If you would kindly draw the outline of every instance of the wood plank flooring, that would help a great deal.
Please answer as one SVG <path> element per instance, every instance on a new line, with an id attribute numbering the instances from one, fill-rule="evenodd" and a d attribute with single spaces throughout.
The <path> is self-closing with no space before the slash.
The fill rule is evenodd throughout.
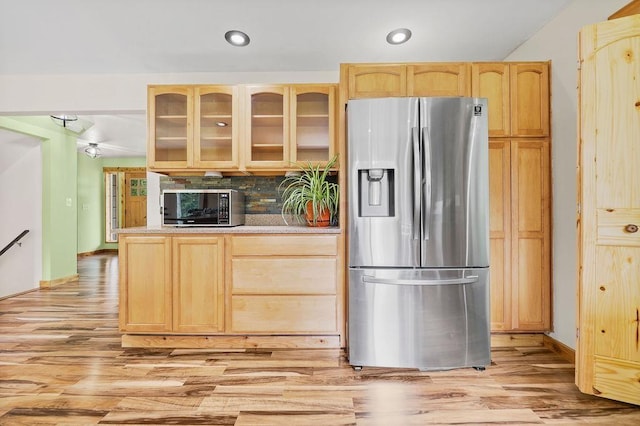
<path id="1" fill-rule="evenodd" d="M 484 372 L 467 369 L 428 373 L 407 369 L 364 368 L 361 372 L 353 372 L 341 350 L 256 350 L 122 349 L 117 325 L 117 258 L 112 255 L 99 255 L 79 259 L 80 281 L 0 301 L 0 425 L 79 424 L 310 425 L 539 424 L 563 424 L 640 425 L 640 407 L 581 394 L 573 384 L 574 367 L 544 347 L 493 348 L 491 366 Z"/>

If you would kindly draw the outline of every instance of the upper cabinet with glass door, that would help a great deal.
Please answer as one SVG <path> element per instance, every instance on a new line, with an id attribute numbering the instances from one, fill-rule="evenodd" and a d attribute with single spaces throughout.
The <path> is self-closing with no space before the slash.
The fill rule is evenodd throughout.
<path id="1" fill-rule="evenodd" d="M 291 87 L 291 109 L 290 158 L 292 163 L 299 162 L 305 163 L 309 162 L 317 164 L 326 163 L 335 153 L 334 141 L 335 129 L 335 99 L 336 87 L 332 85 L 296 85 Z"/>
<path id="2" fill-rule="evenodd" d="M 255 170 L 266 169 L 297 169 L 296 162 L 310 162 L 316 164 L 326 163 L 334 153 L 335 127 L 335 102 L 336 84 L 310 84 L 299 85 L 245 86 L 245 157 L 247 169 Z"/>
<path id="3" fill-rule="evenodd" d="M 191 88 L 183 86 L 150 86 L 148 90 L 148 136 L 147 163 L 150 168 L 161 169 L 184 169 L 190 164 L 192 156 L 191 144 L 193 127 L 191 119 L 193 108 L 193 92 Z"/>
<path id="4" fill-rule="evenodd" d="M 245 94 L 244 98 L 245 102 L 245 159 L 247 167 L 266 168 L 285 168 L 289 155 L 289 147 L 288 143 L 289 135 L 289 88 L 285 86 L 255 86 L 244 86 Z"/>
<path id="5" fill-rule="evenodd" d="M 238 128 L 237 122 L 239 113 L 237 88 L 233 86 L 149 86 L 148 93 L 148 166 L 151 170 L 163 171 L 200 169 L 205 170 L 237 170 L 239 165 Z"/>
<path id="6" fill-rule="evenodd" d="M 237 169 L 239 163 L 238 152 L 238 107 L 237 88 L 233 86 L 196 86 L 195 94 L 194 163 L 194 167 L 211 170 Z"/>

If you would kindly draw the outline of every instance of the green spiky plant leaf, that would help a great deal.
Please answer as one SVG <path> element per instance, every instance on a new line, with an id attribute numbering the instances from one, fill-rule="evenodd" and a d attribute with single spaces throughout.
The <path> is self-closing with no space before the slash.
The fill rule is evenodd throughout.
<path id="1" fill-rule="evenodd" d="M 337 183 L 328 181 L 331 169 L 336 164 L 338 156 L 334 156 L 325 166 L 314 165 L 309 162 L 298 165 L 300 172 L 300 176 L 286 176 L 279 186 L 282 196 L 283 203 L 282 208 L 282 216 L 286 223 L 285 214 L 293 215 L 301 223 L 305 222 L 304 216 L 307 210 L 307 204 L 311 203 L 311 208 L 313 212 L 311 226 L 317 226 L 322 211 L 327 210 L 330 215 L 330 223 L 334 223 L 337 216 L 339 203 L 339 187 Z"/>

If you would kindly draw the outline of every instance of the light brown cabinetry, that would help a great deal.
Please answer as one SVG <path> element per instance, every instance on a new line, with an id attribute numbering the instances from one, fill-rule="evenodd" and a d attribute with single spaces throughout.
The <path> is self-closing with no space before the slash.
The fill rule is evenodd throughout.
<path id="1" fill-rule="evenodd" d="M 173 331 L 189 333 L 208 332 L 222 332 L 224 328 L 224 237 L 183 236 L 171 238 L 172 243 L 173 290 L 172 294 L 173 306 Z"/>
<path id="2" fill-rule="evenodd" d="M 580 34 L 579 108 L 580 112 L 578 147 L 579 159 L 578 180 L 578 237 L 578 332 L 576 360 L 576 383 L 582 392 L 640 405 L 640 184 L 640 150 L 638 144 L 640 137 L 640 86 L 637 81 L 640 68 L 640 14 L 584 27 Z"/>
<path id="3" fill-rule="evenodd" d="M 550 329 L 550 283 L 551 279 L 550 264 L 550 145 L 547 139 L 491 139 L 489 148 L 490 182 L 491 312 L 491 325 L 493 331 L 538 331 Z"/>
<path id="4" fill-rule="evenodd" d="M 347 93 L 348 99 L 383 97 L 414 96 L 470 96 L 469 63 L 421 63 L 419 64 L 341 64 L 342 80 L 347 82 Z"/>
<path id="5" fill-rule="evenodd" d="M 276 236 L 232 236 L 231 267 L 230 311 L 228 315 L 229 333 L 258 333 L 323 334 L 338 335 L 341 319 L 343 293 L 339 289 L 340 275 L 338 255 L 338 237 L 334 235 L 316 235 L 312 237 L 297 235 L 280 235 Z"/>
<path id="6" fill-rule="evenodd" d="M 489 141 L 491 301 L 491 331 L 548 331 L 551 325 L 551 248 L 550 239 L 551 195 L 550 182 L 551 174 L 550 157 L 549 62 L 487 62 L 480 63 L 345 64 L 341 66 L 341 102 L 346 103 L 349 99 L 392 96 L 474 96 L 487 98 L 489 110 Z"/>
<path id="7" fill-rule="evenodd" d="M 119 236 L 119 281 L 120 285 L 119 300 L 119 326 L 121 331 L 167 332 L 172 330 L 172 306 L 171 263 L 164 260 L 171 257 L 171 239 L 164 236 Z"/>
<path id="8" fill-rule="evenodd" d="M 197 333 L 202 332 L 213 333 L 222 331 L 224 324 L 224 279 L 224 239 L 219 237 L 148 235 L 123 235 L 119 236 L 120 300 L 120 330 L 127 332 L 142 332 L 149 333 L 166 332 Z"/>
<path id="9" fill-rule="evenodd" d="M 236 122 L 238 115 L 238 99 L 236 87 L 222 86 L 148 86 L 148 134 L 147 163 L 150 170 L 167 170 L 214 169 L 218 170 L 237 169 L 239 164 L 238 147 L 238 127 Z"/>
<path id="10" fill-rule="evenodd" d="M 550 180 L 551 176 L 549 126 L 549 64 L 545 62 L 527 63 L 475 63 L 471 64 L 472 84 L 472 95 L 487 98 L 489 107 L 490 162 L 491 302 L 492 331 L 547 331 L 551 325 L 551 266 L 550 223 L 551 199 Z"/>
<path id="11" fill-rule="evenodd" d="M 523 63 L 510 63 L 499 62 L 495 63 L 472 63 L 471 68 L 472 80 L 471 84 L 473 96 L 487 98 L 489 107 L 489 136 L 494 137 L 516 136 L 521 137 L 540 137 L 549 135 L 549 66 L 547 62 Z"/>
<path id="12" fill-rule="evenodd" d="M 243 87 L 244 94 L 245 156 L 247 169 L 286 169 L 297 168 L 294 163 L 300 161 L 319 164 L 328 162 L 335 152 L 335 119 L 336 85 L 313 85 L 252 85 Z"/>

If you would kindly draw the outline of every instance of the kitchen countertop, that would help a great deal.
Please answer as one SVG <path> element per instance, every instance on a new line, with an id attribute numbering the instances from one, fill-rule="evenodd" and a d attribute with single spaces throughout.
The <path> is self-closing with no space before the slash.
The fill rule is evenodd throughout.
<path id="1" fill-rule="evenodd" d="M 114 230 L 117 234 L 205 234 L 209 233 L 218 234 L 339 234 L 342 230 L 338 227 L 319 227 L 297 226 L 272 226 L 240 225 L 242 226 L 228 227 L 142 227 L 125 228 Z"/>

